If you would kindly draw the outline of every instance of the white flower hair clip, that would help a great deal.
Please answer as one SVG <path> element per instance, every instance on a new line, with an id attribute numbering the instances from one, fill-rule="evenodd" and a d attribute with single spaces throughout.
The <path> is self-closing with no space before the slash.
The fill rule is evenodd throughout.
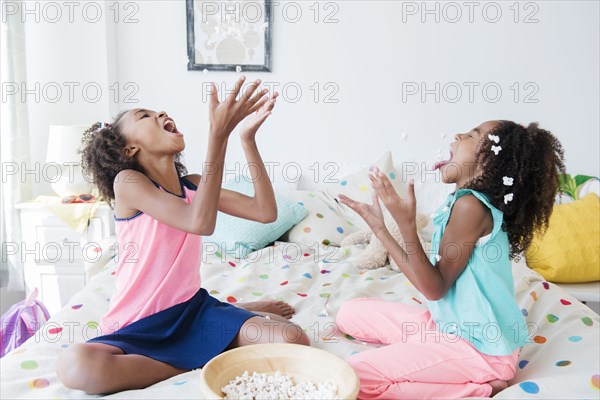
<path id="1" fill-rule="evenodd" d="M 491 146 L 491 149 L 497 157 L 498 153 L 502 150 L 502 147 L 500 146 L 493 146 L 495 145 Z"/>
<path id="2" fill-rule="evenodd" d="M 508 186 L 512 186 L 514 181 L 515 180 L 511 177 L 504 176 L 503 179 L 503 185 Z"/>
<path id="3" fill-rule="evenodd" d="M 488 137 L 489 139 L 497 144 L 498 144 L 500 139 L 499 136 L 495 135 L 488 134 Z"/>
<path id="4" fill-rule="evenodd" d="M 514 196 L 514 194 L 513 193 L 509 193 L 504 196 L 504 203 L 507 204 L 508 204 L 508 202 L 512 201 Z"/>

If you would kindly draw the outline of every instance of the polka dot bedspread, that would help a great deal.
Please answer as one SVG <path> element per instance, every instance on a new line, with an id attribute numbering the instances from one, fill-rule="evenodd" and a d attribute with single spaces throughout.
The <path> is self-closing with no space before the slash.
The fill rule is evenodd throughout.
<path id="1" fill-rule="evenodd" d="M 364 248 L 360 246 L 342 248 L 305 246 L 294 243 L 278 242 L 271 246 L 251 254 L 241 261 L 218 254 L 207 257 L 202 267 L 203 286 L 214 296 L 230 303 L 269 299 L 281 299 L 293 305 L 298 313 L 292 320 L 301 326 L 311 339 L 313 346 L 326 350 L 343 358 L 375 346 L 357 340 L 340 332 L 334 323 L 337 310 L 344 301 L 356 297 L 376 297 L 424 307 L 423 298 L 403 275 L 384 268 L 360 272 L 353 262 Z M 516 374 L 509 387 L 495 397 L 504 399 L 525 398 L 540 399 L 557 398 L 598 399 L 600 395 L 600 321 L 598 315 L 559 288 L 526 267 L 524 261 L 512 263 L 518 305 L 533 328 L 529 343 L 521 351 Z M 23 345 L 0 360 L 1 398 L 18 398 L 57 399 L 97 397 L 63 387 L 55 375 L 55 363 L 58 355 L 70 346 L 99 334 L 98 322 L 108 307 L 108 302 L 115 289 L 114 278 L 116 263 L 111 260 L 67 305 Z M 120 392 L 107 398 L 200 398 L 199 369 L 172 378 L 145 389 Z"/>

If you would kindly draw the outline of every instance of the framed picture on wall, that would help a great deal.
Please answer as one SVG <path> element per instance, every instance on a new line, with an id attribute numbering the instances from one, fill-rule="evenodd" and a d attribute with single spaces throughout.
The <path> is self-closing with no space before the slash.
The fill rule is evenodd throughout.
<path id="1" fill-rule="evenodd" d="M 271 0 L 186 0 L 187 20 L 187 30 L 188 70 L 229 71 L 271 71 L 271 17 L 272 7 Z"/>

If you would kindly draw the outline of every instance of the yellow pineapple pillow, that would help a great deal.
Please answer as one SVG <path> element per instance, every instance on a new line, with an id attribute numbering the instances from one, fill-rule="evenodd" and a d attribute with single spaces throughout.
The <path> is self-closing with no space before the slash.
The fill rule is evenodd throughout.
<path id="1" fill-rule="evenodd" d="M 528 266 L 537 272 L 549 281 L 563 283 L 572 283 L 600 281 L 600 198 L 594 193 L 589 193 L 580 199 L 568 204 L 555 205 L 549 223 L 548 229 L 543 237 L 535 237 L 530 247 L 525 254 Z"/>

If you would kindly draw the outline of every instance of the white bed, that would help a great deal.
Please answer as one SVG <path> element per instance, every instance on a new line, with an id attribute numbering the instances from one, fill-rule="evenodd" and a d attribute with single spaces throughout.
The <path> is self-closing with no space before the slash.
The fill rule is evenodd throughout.
<path id="1" fill-rule="evenodd" d="M 298 256 L 299 245 L 281 242 L 250 255 L 251 262 L 209 257 L 202 267 L 203 286 L 216 297 L 224 301 L 248 301 L 269 298 L 280 298 L 292 304 L 298 312 L 293 321 L 301 325 L 311 338 L 313 345 L 344 358 L 373 346 L 349 338 L 335 329 L 334 317 L 343 301 L 357 297 L 373 296 L 420 306 L 423 299 L 403 275 L 384 268 L 361 273 L 353 262 L 364 247 L 356 246 L 339 249 L 335 252 L 321 248 L 315 255 L 315 248 L 302 247 Z M 507 390 L 500 393 L 496 398 L 578 398 L 599 398 L 600 341 L 599 316 L 555 285 L 545 282 L 541 276 L 527 268 L 522 260 L 513 265 L 518 305 L 526 315 L 527 321 L 535 324 L 537 331 L 531 336 L 536 340 L 523 349 L 515 377 Z M 86 393 L 65 389 L 57 379 L 54 369 L 56 357 L 70 345 L 96 335 L 96 325 L 108 306 L 108 300 L 114 291 L 114 271 L 117 264 L 111 260 L 83 289 L 32 338 L 21 347 L 1 359 L 1 398 L 87 398 Z M 199 370 L 177 376 L 146 389 L 118 393 L 108 398 L 201 398 L 198 380 Z"/>

